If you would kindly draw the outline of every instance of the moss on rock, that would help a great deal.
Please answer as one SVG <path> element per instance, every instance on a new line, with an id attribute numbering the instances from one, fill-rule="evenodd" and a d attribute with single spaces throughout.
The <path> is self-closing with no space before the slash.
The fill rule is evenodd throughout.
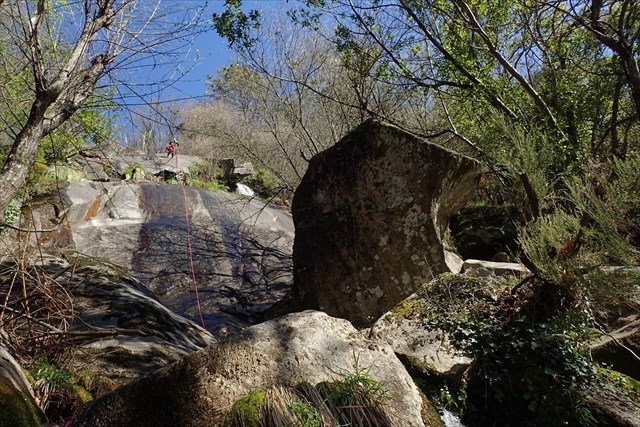
<path id="1" fill-rule="evenodd" d="M 256 392 L 252 392 L 240 398 L 234 403 L 225 420 L 225 425 L 240 425 L 248 427 L 260 427 L 260 417 L 261 409 L 265 401 L 266 391 L 258 391 Z"/>
<path id="2" fill-rule="evenodd" d="M 0 427 L 32 427 L 42 424 L 45 416 L 30 396 L 28 396 L 16 389 L 8 378 L 0 378 Z"/>

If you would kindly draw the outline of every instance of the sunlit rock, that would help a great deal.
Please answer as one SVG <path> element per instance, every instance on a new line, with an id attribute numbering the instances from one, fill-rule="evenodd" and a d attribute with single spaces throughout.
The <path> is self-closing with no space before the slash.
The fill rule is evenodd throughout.
<path id="1" fill-rule="evenodd" d="M 273 385 L 292 386 L 305 382 L 312 384 L 333 380 L 346 372 L 352 372 L 356 369 L 366 369 L 368 375 L 384 386 L 388 393 L 388 412 L 397 426 L 424 426 L 421 414 L 423 402 L 414 383 L 390 347 L 365 338 L 346 321 L 329 317 L 324 313 L 307 311 L 293 314 L 248 328 L 232 340 L 214 345 L 164 369 L 128 385 L 97 401 L 85 410 L 72 425 L 79 426 L 126 426 L 141 422 L 146 425 L 161 426 L 194 426 L 215 425 L 224 419 L 225 413 L 237 399 L 252 391 L 267 389 Z"/>
<path id="2" fill-rule="evenodd" d="M 382 314 L 436 275 L 460 267 L 447 265 L 445 237 L 449 219 L 472 196 L 479 179 L 479 162 L 379 122 L 370 119 L 345 137 L 337 144 L 313 157 L 306 173 L 294 196 L 292 210 L 296 231 L 294 247 L 294 301 L 298 309 L 310 308 L 322 310 L 331 315 L 348 319 L 358 326 L 369 326 Z"/>

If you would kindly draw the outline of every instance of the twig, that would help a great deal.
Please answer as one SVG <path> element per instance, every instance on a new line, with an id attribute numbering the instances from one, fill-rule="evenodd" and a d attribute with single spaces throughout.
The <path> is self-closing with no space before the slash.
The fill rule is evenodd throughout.
<path id="1" fill-rule="evenodd" d="M 18 227 L 13 226 L 7 223 L 2 222 L 4 223 L 0 223 L 0 228 L 6 227 L 20 232 L 29 233 L 44 233 L 57 231 L 58 227 L 57 226 L 53 228 L 41 230 L 29 230 Z"/>
<path id="2" fill-rule="evenodd" d="M 522 172 L 519 176 L 527 196 L 527 199 L 532 212 L 532 216 L 531 220 L 536 220 L 540 215 L 540 209 L 539 200 L 534 188 L 533 187 L 526 172 Z"/>
<path id="3" fill-rule="evenodd" d="M 640 362 L 640 356 L 633 351 L 632 349 L 625 345 L 621 342 L 611 333 L 607 332 L 599 325 L 598 324 L 600 332 L 604 335 L 610 338 L 613 342 L 629 352 L 632 356 Z M 631 326 L 640 326 L 640 321 L 636 321 L 635 324 L 627 325 L 622 328 L 619 329 L 619 330 L 627 328 Z"/>

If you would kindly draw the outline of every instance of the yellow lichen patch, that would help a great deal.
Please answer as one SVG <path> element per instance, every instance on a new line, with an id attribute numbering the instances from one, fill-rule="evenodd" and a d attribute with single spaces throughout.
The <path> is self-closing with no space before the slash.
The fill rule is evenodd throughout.
<path id="1" fill-rule="evenodd" d="M 101 198 L 102 197 L 98 196 L 92 202 L 87 209 L 83 218 L 83 220 L 87 221 L 93 218 L 97 215 L 100 210 L 101 204 Z"/>

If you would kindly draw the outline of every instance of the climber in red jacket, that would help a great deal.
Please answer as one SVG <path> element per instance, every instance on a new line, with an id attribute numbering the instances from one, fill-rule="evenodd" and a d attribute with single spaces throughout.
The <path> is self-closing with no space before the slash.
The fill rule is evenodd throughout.
<path id="1" fill-rule="evenodd" d="M 176 139 L 174 138 L 166 148 L 167 153 L 167 157 L 169 157 L 173 158 L 177 147 L 179 145 Z"/>

